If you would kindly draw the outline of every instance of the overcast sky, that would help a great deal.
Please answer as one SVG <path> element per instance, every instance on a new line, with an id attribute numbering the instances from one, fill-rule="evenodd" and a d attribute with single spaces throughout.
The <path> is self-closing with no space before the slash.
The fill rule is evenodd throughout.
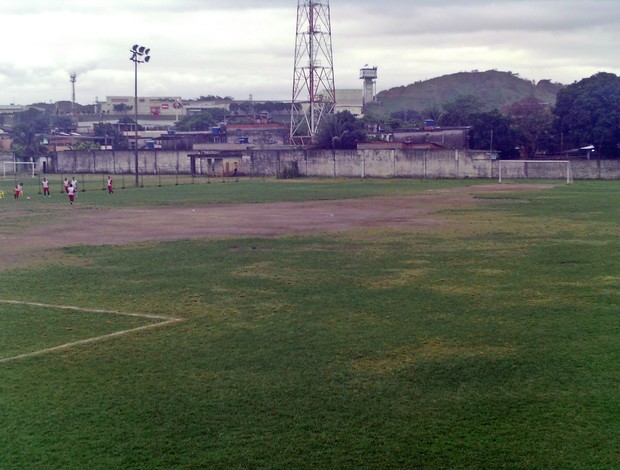
<path id="1" fill-rule="evenodd" d="M 69 0 L 0 0 L 0 104 L 27 104 L 71 99 L 70 72 L 77 72 L 76 102 L 87 105 L 114 95 L 133 96 L 134 72 L 129 50 L 135 42 L 151 48 L 151 63 L 138 65 L 139 95 L 144 96 L 178 96 L 191 100 L 203 95 L 231 96 L 237 99 L 291 99 L 297 2 L 293 0 Z M 377 91 L 455 72 L 493 69 L 516 72 L 523 78 L 537 81 L 543 79 L 568 84 L 602 71 L 620 74 L 620 0 L 431 0 L 331 0 L 330 7 L 336 88 L 362 88 L 358 70 L 366 64 L 378 67 Z"/>

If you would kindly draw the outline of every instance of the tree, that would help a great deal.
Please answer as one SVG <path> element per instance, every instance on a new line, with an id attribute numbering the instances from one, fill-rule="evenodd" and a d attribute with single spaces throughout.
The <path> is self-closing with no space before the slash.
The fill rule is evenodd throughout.
<path id="1" fill-rule="evenodd" d="M 391 131 L 395 131 L 404 127 L 406 127 L 403 122 L 402 119 L 396 118 L 391 118 L 385 122 L 386 127 Z"/>
<path id="2" fill-rule="evenodd" d="M 425 109 L 422 113 L 425 119 L 431 119 L 437 122 L 439 122 L 443 113 L 440 107 L 435 104 L 433 104 L 433 105 Z"/>
<path id="3" fill-rule="evenodd" d="M 224 114 L 223 116 L 224 111 L 217 108 L 209 108 L 208 110 L 204 110 L 197 114 L 185 116 L 176 124 L 175 128 L 179 131 L 205 131 L 209 130 L 223 120 Z M 219 119 L 215 119 L 214 114 L 216 114 Z"/>
<path id="4" fill-rule="evenodd" d="M 330 116 L 324 120 L 317 134 L 317 147 L 327 149 L 356 149 L 357 143 L 366 140 L 366 132 L 364 128 L 364 124 L 360 121 L 358 122 L 353 114 L 348 111 L 343 111 Z"/>
<path id="5" fill-rule="evenodd" d="M 257 104 L 256 107 L 259 112 L 266 111 L 271 113 L 281 111 L 289 111 L 291 106 L 290 103 L 282 102 L 277 102 L 270 101 Z"/>
<path id="6" fill-rule="evenodd" d="M 70 115 L 60 115 L 52 116 L 51 121 L 52 129 L 57 131 L 66 133 L 71 132 L 74 128 L 74 121 Z"/>
<path id="7" fill-rule="evenodd" d="M 110 123 L 98 123 L 94 125 L 94 134 L 103 138 L 99 139 L 103 145 L 111 145 L 114 150 L 125 150 L 129 148 L 129 141 L 118 129 L 118 127 Z"/>
<path id="8" fill-rule="evenodd" d="M 470 132 L 470 147 L 474 149 L 497 151 L 502 158 L 514 158 L 519 155 L 518 148 L 519 140 L 518 135 L 512 126 L 511 119 L 501 114 L 498 110 L 494 111 L 474 114 L 470 116 L 471 129 Z"/>
<path id="9" fill-rule="evenodd" d="M 564 142 L 569 146 L 578 147 L 594 145 L 601 156 L 616 158 L 620 157 L 620 77 L 610 73 L 601 72 L 570 85 L 558 92 L 554 114 L 558 117 L 557 126 L 558 132 L 562 134 Z"/>
<path id="10" fill-rule="evenodd" d="M 198 100 L 205 101 L 216 101 L 225 100 L 229 98 L 223 98 L 217 95 L 209 95 L 205 96 L 201 95 L 198 99 Z"/>
<path id="11" fill-rule="evenodd" d="M 34 108 L 31 108 L 23 112 L 17 113 L 14 117 L 14 125 L 12 131 L 12 149 L 17 159 L 21 161 L 28 161 L 32 158 L 35 158 L 46 155 L 47 151 L 46 147 L 42 143 L 44 133 L 49 133 L 51 117 L 48 113 L 44 113 Z"/>
<path id="12" fill-rule="evenodd" d="M 551 113 L 548 105 L 533 97 L 530 97 L 512 104 L 508 109 L 507 113 L 511 118 L 513 127 L 520 137 L 520 142 L 525 158 L 532 158 L 542 150 L 549 151 L 553 150 L 555 116 Z"/>
<path id="13" fill-rule="evenodd" d="M 248 102 L 244 102 L 232 103 L 230 104 L 229 108 L 231 112 L 242 113 L 253 113 L 254 111 L 254 103 L 252 102 L 246 101 Z"/>
<path id="14" fill-rule="evenodd" d="M 458 97 L 453 101 L 444 103 L 443 106 L 444 111 L 439 118 L 439 124 L 442 126 L 466 126 L 470 124 L 470 117 L 475 114 L 481 112 L 484 108 L 484 104 L 481 98 L 475 95 L 463 95 Z"/>
<path id="15" fill-rule="evenodd" d="M 393 129 L 404 127 L 414 127 L 418 125 L 422 120 L 422 116 L 416 110 L 412 109 L 404 109 L 406 110 L 394 112 L 390 114 L 390 118 L 388 121 L 388 126 Z M 390 123 L 395 123 L 396 125 L 395 127 Z"/>

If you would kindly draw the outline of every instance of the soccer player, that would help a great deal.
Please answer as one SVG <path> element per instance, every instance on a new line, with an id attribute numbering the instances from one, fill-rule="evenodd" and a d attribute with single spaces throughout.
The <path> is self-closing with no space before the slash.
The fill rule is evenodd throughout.
<path id="1" fill-rule="evenodd" d="M 113 189 L 113 181 L 111 177 L 109 176 L 108 175 L 107 184 L 108 193 L 111 194 L 114 192 Z"/>
<path id="2" fill-rule="evenodd" d="M 73 205 L 73 203 L 75 199 L 75 190 L 74 186 L 70 183 L 69 185 L 67 194 L 68 194 L 70 205 Z"/>
<path id="3" fill-rule="evenodd" d="M 70 184 L 67 178 L 66 179 L 65 177 L 63 185 L 64 184 L 65 193 L 68 194 L 69 184 Z"/>
<path id="4" fill-rule="evenodd" d="M 43 196 L 51 197 L 49 186 L 49 181 L 45 178 L 43 178 L 42 182 Z"/>

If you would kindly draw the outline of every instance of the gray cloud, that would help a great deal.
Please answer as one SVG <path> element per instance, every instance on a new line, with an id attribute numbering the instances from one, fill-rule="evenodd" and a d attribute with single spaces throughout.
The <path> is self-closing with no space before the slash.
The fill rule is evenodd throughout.
<path id="1" fill-rule="evenodd" d="M 11 3 L 2 0 L 4 24 L 0 34 L 3 44 L 19 44 L 19 47 L 5 47 L 0 58 L 0 104 L 15 101 L 22 103 L 70 98 L 69 71 L 78 72 L 77 99 L 84 104 L 109 95 L 131 95 L 133 88 L 133 69 L 129 57 L 129 47 L 137 41 L 152 48 L 152 61 L 139 67 L 140 93 L 175 95 L 191 98 L 209 94 L 230 95 L 243 99 L 252 93 L 256 99 L 288 99 L 291 93 L 296 3 L 291 0 L 173 0 L 91 1 L 77 7 L 75 0 L 23 0 Z M 476 1 L 436 0 L 432 2 L 416 0 L 394 0 L 387 2 L 372 0 L 336 0 L 331 2 L 331 15 L 336 83 L 341 88 L 361 87 L 358 70 L 365 62 L 379 67 L 378 90 L 459 71 L 494 69 L 512 71 L 532 80 L 548 79 L 569 83 L 602 70 L 620 74 L 615 50 L 620 38 L 620 20 L 617 0 L 538 0 Z"/>

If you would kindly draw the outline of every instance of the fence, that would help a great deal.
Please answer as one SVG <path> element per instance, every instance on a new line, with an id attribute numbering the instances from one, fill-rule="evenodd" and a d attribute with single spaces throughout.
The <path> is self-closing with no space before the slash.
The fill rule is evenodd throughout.
<path id="1" fill-rule="evenodd" d="M 34 193 L 43 194 L 43 178 L 47 179 L 51 194 L 65 193 L 65 178 L 68 185 L 74 178 L 78 183 L 78 192 L 108 190 L 108 175 L 83 173 L 71 174 L 59 174 L 50 174 L 38 175 L 33 178 L 22 175 L 13 175 L 9 178 L 3 179 L 0 185 L 6 192 L 19 183 L 23 183 L 30 194 Z M 196 176 L 180 174 L 176 175 L 139 175 L 138 188 L 144 188 L 170 186 L 238 182 L 240 178 L 236 176 L 226 177 L 213 177 L 206 175 Z M 109 175 L 113 180 L 113 187 L 114 191 L 136 187 L 134 175 L 122 174 L 120 175 Z"/>

